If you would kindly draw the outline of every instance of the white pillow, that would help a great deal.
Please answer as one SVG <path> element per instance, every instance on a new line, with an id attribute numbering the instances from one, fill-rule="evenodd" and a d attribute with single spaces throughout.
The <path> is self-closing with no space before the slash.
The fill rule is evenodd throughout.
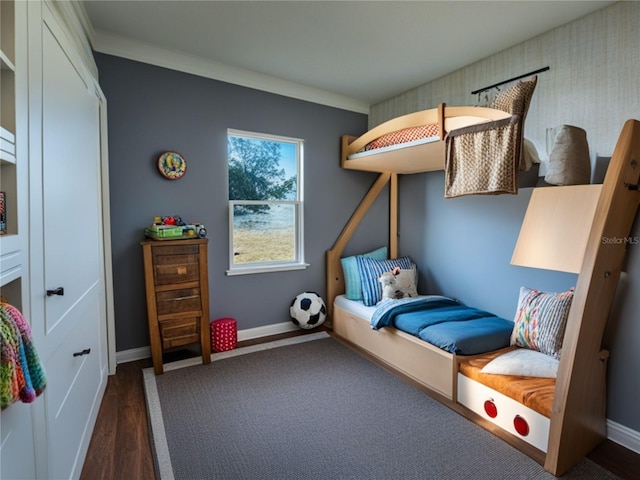
<path id="1" fill-rule="evenodd" d="M 417 269 L 416 265 L 413 265 L 411 269 L 400 269 L 398 274 L 395 278 L 397 287 L 407 294 L 412 297 L 418 296 L 417 287 L 418 280 Z"/>
<path id="2" fill-rule="evenodd" d="M 553 357 L 534 350 L 523 348 L 519 348 L 503 354 L 497 357 L 487 364 L 481 371 L 482 373 L 523 376 L 550 378 L 556 378 L 559 360 Z"/>

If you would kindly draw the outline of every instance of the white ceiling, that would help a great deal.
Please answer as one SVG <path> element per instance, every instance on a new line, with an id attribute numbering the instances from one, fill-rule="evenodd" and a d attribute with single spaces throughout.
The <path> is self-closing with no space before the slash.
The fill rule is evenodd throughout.
<path id="1" fill-rule="evenodd" d="M 94 50 L 126 56 L 132 45 L 154 47 L 212 64 L 228 66 L 265 84 L 284 81 L 341 96 L 367 106 L 399 94 L 613 3 L 609 1 L 257 1 L 119 1 L 85 0 L 84 4 L 95 32 Z"/>

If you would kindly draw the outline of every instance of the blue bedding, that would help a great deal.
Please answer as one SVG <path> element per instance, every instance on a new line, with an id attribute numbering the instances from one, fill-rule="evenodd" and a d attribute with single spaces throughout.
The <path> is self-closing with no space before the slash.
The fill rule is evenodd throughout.
<path id="1" fill-rule="evenodd" d="M 395 300 L 385 299 L 378 304 L 371 320 L 372 328 L 392 327 L 420 338 L 446 351 L 461 355 L 473 355 L 499 349 L 508 346 L 514 322 L 499 317 L 489 312 L 466 306 L 451 298 L 440 296 L 425 296 Z"/>

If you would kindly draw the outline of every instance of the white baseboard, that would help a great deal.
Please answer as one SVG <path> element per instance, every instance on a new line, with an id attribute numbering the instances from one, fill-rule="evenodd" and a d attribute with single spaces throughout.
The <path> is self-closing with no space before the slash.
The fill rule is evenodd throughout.
<path id="1" fill-rule="evenodd" d="M 623 425 L 617 423 L 611 420 L 607 420 L 607 435 L 608 439 L 636 453 L 640 454 L 640 432 L 631 429 Z"/>
<path id="2" fill-rule="evenodd" d="M 632 451 L 640 454 L 640 432 L 631 429 L 614 421 L 607 419 L 607 435 L 608 439 Z M 300 329 L 291 322 L 283 322 L 281 323 L 241 330 L 238 331 L 238 341 L 253 339 L 295 331 Z M 116 352 L 116 360 L 117 364 L 150 358 L 150 346 Z"/>
<path id="3" fill-rule="evenodd" d="M 296 325 L 289 321 L 265 326 L 242 330 L 238 331 L 238 341 L 253 339 L 301 330 Z"/>
<path id="4" fill-rule="evenodd" d="M 238 331 L 238 340 L 240 341 L 253 339 L 290 332 L 299 330 L 299 328 L 291 322 L 281 322 L 281 323 L 241 330 Z M 150 347 L 146 346 L 133 349 L 116 352 L 116 363 L 120 364 L 152 357 L 151 356 Z"/>
<path id="5" fill-rule="evenodd" d="M 150 345 L 145 347 L 142 347 L 121 351 L 116 352 L 116 364 L 126 363 L 143 359 L 151 357 Z"/>

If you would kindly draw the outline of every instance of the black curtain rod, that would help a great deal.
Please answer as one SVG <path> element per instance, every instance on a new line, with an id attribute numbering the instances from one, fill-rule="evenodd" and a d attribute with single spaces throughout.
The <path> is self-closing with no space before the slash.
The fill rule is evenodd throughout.
<path id="1" fill-rule="evenodd" d="M 473 95 L 483 92 L 502 85 L 519 79 L 543 72 L 547 71 L 551 68 L 549 66 L 518 76 L 512 78 L 492 85 L 470 92 Z"/>

